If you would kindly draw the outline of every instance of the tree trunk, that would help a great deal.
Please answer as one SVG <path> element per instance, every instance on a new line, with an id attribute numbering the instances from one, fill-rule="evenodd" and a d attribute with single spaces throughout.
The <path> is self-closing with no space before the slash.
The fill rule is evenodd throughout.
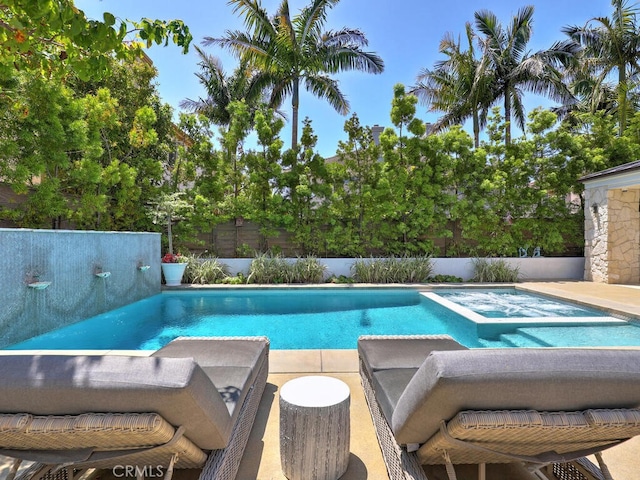
<path id="1" fill-rule="evenodd" d="M 296 150 L 298 142 L 298 120 L 299 98 L 299 78 L 295 78 L 293 83 L 292 102 L 292 143 L 291 148 Z"/>
<path id="2" fill-rule="evenodd" d="M 477 148 L 479 147 L 479 143 L 480 127 L 479 122 L 478 113 L 477 109 L 473 109 L 473 121 L 474 143 L 474 147 Z"/>
<path id="3" fill-rule="evenodd" d="M 510 93 L 509 89 L 506 89 L 505 92 L 504 104 L 505 114 L 505 145 L 510 145 L 511 141 L 511 102 Z"/>
<path id="4" fill-rule="evenodd" d="M 168 244 L 168 253 L 173 254 L 172 232 L 172 217 L 169 213 L 167 216 L 167 224 Z"/>
<path id="5" fill-rule="evenodd" d="M 623 135 L 626 128 L 627 118 L 627 83 L 625 65 L 620 65 L 622 66 L 618 66 L 619 78 L 617 87 L 618 95 L 618 107 L 619 129 L 619 134 L 620 138 Z"/>

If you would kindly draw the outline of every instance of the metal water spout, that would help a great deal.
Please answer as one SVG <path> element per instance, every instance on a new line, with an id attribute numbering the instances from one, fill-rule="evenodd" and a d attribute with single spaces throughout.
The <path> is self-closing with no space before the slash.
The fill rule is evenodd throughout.
<path id="1" fill-rule="evenodd" d="M 40 281 L 40 273 L 32 273 L 27 275 L 27 285 L 30 289 L 41 290 L 45 289 L 51 285 L 51 281 Z"/>
<path id="2" fill-rule="evenodd" d="M 99 267 L 96 267 L 94 274 L 96 277 L 103 278 L 103 279 L 108 277 L 112 274 L 111 273 L 110 271 L 104 271 L 101 266 L 97 266 Z"/>
<path id="3" fill-rule="evenodd" d="M 141 262 L 139 262 L 137 266 L 137 270 L 144 272 L 150 269 L 150 265 L 146 265 Z"/>

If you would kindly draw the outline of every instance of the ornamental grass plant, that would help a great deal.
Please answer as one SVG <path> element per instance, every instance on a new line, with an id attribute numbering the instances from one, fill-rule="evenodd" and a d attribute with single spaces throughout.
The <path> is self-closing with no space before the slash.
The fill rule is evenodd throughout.
<path id="1" fill-rule="evenodd" d="M 198 256 L 191 255 L 187 257 L 187 266 L 183 278 L 185 283 L 198 284 L 213 284 L 223 282 L 229 275 L 228 267 L 219 262 L 217 258 L 202 258 Z"/>
<path id="2" fill-rule="evenodd" d="M 358 259 L 352 265 L 351 270 L 355 281 L 363 283 L 426 283 L 432 274 L 434 269 L 430 255 L 411 257 L 406 255 L 401 257 Z"/>
<path id="3" fill-rule="evenodd" d="M 308 283 L 318 283 L 322 282 L 325 274 L 326 266 L 313 256 L 303 257 L 298 257 L 295 261 L 288 260 L 280 255 L 274 255 L 266 253 L 256 255 L 251 264 L 246 283 L 261 284 Z"/>
<path id="4" fill-rule="evenodd" d="M 247 283 L 276 284 L 287 283 L 289 266 L 284 258 L 278 255 L 273 255 L 265 253 L 258 253 L 252 261 L 249 269 L 249 273 L 247 279 Z"/>
<path id="5" fill-rule="evenodd" d="M 480 258 L 475 258 L 471 261 L 473 262 L 474 276 L 472 280 L 475 282 L 488 283 L 509 283 L 518 282 L 520 274 L 519 267 L 511 265 L 504 259 Z"/>
<path id="6" fill-rule="evenodd" d="M 327 266 L 319 261 L 316 257 L 310 256 L 305 257 L 298 257 L 292 266 L 293 274 L 293 281 L 290 283 L 321 283 L 324 279 Z"/>

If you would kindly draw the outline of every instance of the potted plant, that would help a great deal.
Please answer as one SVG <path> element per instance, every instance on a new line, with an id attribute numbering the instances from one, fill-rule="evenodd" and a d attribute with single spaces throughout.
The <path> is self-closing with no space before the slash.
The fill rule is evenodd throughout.
<path id="1" fill-rule="evenodd" d="M 179 286 L 181 283 L 183 275 L 187 265 L 187 257 L 180 254 L 167 253 L 162 257 L 161 266 L 165 281 L 167 286 Z"/>

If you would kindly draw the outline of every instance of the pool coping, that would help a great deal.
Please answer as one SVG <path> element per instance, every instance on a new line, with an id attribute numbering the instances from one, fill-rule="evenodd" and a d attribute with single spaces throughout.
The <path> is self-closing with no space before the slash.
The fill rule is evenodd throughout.
<path id="1" fill-rule="evenodd" d="M 309 349 L 307 350 L 269 350 L 269 374 L 333 373 L 357 373 L 359 368 L 357 349 L 335 349 L 329 350 Z M 0 351 L 0 355 L 29 355 L 48 356 L 59 355 L 72 356 L 76 355 L 91 356 L 118 355 L 125 356 L 150 356 L 154 351 L 148 350 L 12 350 Z"/>

